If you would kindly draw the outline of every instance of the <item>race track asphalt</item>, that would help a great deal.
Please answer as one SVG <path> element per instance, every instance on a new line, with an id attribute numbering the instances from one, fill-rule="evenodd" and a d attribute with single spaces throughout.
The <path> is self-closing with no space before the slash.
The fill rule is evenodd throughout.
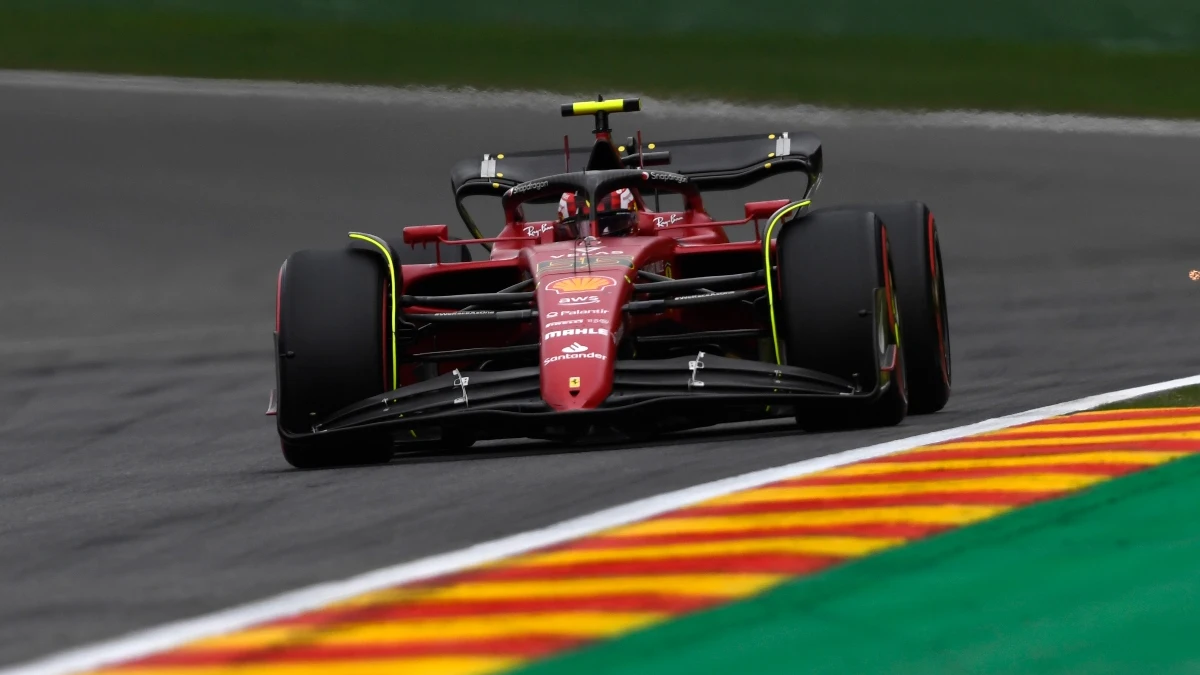
<path id="1" fill-rule="evenodd" d="M 342 245 L 347 229 L 396 234 L 405 223 L 456 222 L 448 189 L 448 166 L 457 158 L 524 148 L 556 147 L 567 130 L 582 138 L 589 122 L 524 111 L 0 86 L 0 627 L 0 664 L 11 664 L 65 648 L 540 526 L 652 494 L 844 449 L 975 421 L 1092 394 L 1194 374 L 1200 369 L 1200 284 L 1188 281 L 1188 270 L 1200 267 L 1200 222 L 1194 204 L 1200 167 L 1200 140 L 1190 139 L 879 126 L 811 128 L 825 137 L 828 169 L 819 202 L 916 197 L 931 203 L 942 231 L 953 337 L 956 391 L 947 410 L 888 430 L 808 436 L 781 426 L 683 435 L 668 442 L 574 452 L 543 444 L 499 444 L 496 456 L 397 462 L 385 467 L 317 472 L 293 472 L 280 457 L 271 420 L 263 416 L 272 382 L 271 339 L 275 274 L 282 259 L 298 247 Z M 648 116 L 639 121 L 648 139 L 806 128 L 803 118 L 773 124 L 694 118 L 676 122 Z"/>

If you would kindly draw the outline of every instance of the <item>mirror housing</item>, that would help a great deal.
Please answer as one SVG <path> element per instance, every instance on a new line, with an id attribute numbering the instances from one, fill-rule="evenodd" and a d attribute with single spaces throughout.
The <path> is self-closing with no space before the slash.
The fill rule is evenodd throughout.
<path id="1" fill-rule="evenodd" d="M 792 201 L 787 199 L 780 199 L 778 200 L 772 200 L 752 202 L 747 202 L 744 206 L 746 219 L 756 219 L 768 218 L 780 209 L 788 205 Z"/>
<path id="2" fill-rule="evenodd" d="M 405 244 L 414 246 L 419 243 L 423 244 L 432 243 L 437 243 L 448 239 L 448 226 L 444 224 L 430 225 L 411 226 L 403 228 L 403 240 Z"/>

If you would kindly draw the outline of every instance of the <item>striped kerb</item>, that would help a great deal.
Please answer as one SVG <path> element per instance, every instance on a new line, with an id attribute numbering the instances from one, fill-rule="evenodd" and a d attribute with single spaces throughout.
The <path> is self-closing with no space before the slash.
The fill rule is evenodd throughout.
<path id="1" fill-rule="evenodd" d="M 501 672 L 597 641 L 608 640 L 678 616 L 746 598 L 790 580 L 950 529 L 970 525 L 1031 503 L 1052 499 L 1200 451 L 1200 407 L 1081 413 L 912 450 L 739 492 L 564 544 L 435 579 L 366 594 L 307 613 L 198 642 L 101 671 L 110 673 L 192 675 L 234 671 L 248 675 L 298 675 L 302 673 L 478 675 Z"/>

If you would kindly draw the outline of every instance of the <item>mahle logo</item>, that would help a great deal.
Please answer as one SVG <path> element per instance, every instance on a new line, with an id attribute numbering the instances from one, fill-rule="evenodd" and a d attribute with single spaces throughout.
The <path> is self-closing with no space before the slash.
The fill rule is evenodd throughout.
<path id="1" fill-rule="evenodd" d="M 543 340 L 548 340 L 560 337 L 565 337 L 589 335 L 601 335 L 606 336 L 610 334 L 608 330 L 603 328 L 598 329 L 594 328 L 581 328 L 571 329 L 566 329 L 551 331 L 545 333 Z"/>

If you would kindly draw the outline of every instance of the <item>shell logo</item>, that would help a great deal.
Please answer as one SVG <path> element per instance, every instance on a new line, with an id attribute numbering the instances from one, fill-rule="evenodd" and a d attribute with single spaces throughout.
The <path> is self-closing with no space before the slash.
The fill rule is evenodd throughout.
<path id="1" fill-rule="evenodd" d="M 547 285 L 547 290 L 552 290 L 559 294 L 593 292 L 616 285 L 616 281 L 610 277 L 602 276 L 580 276 L 556 280 Z"/>

